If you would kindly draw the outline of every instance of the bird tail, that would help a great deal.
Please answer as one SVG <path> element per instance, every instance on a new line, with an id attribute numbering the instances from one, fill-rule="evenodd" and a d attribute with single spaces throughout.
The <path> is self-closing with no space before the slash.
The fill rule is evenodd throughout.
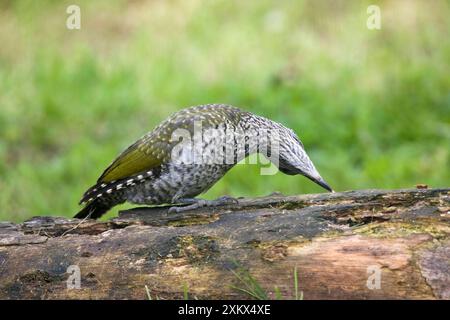
<path id="1" fill-rule="evenodd" d="M 113 204 L 106 203 L 103 201 L 94 200 L 90 202 L 87 205 L 75 215 L 74 218 L 85 219 L 83 218 L 88 218 L 95 219 L 99 218 L 111 208 L 115 205 Z"/>

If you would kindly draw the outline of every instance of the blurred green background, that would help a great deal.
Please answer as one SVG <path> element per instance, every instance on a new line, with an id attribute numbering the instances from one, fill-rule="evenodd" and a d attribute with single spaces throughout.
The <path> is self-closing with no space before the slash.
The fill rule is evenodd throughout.
<path id="1" fill-rule="evenodd" d="M 232 104 L 283 123 L 298 133 L 323 177 L 337 190 L 368 188 L 409 188 L 423 182 L 433 187 L 448 187 L 450 183 L 450 1 L 419 1 L 272 1 L 260 0 L 234 1 L 226 0 L 190 1 L 87 0 L 67 1 L 1 0 L 0 5 L 0 220 L 21 221 L 36 215 L 72 216 L 79 210 L 78 201 L 85 189 L 94 183 L 102 171 L 119 152 L 176 110 L 192 105 L 217 102 Z M 239 165 L 205 195 L 210 198 L 225 194 L 236 196 L 256 196 L 278 191 L 287 194 L 324 192 L 304 177 L 283 175 L 261 176 L 257 166 Z M 382 17 L 382 30 L 367 30 L 368 4 L 380 5 Z M 66 9 L 72 3 L 81 7 L 81 30 L 68 30 Z M 123 206 L 113 210 L 107 217 L 115 215 Z"/>

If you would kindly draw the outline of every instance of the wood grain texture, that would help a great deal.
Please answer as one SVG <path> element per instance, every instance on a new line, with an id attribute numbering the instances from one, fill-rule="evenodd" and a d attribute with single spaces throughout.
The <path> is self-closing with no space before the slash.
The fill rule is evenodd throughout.
<path id="1" fill-rule="evenodd" d="M 450 299 L 450 189 L 408 190 L 368 190 L 329 194 L 293 196 L 271 195 L 267 197 L 239 200 L 239 204 L 218 208 L 207 208 L 181 214 L 167 214 L 167 208 L 138 208 L 122 212 L 119 217 L 108 221 L 89 221 L 52 217 L 37 217 L 20 224 L 0 223 L 0 299 L 147 299 L 145 285 L 149 288 L 152 297 L 162 299 L 182 299 L 184 287 L 188 287 L 189 297 L 201 299 L 249 299 L 250 297 L 232 287 L 245 287 L 231 271 L 247 270 L 273 299 L 276 286 L 284 298 L 294 298 L 294 267 L 298 272 L 299 288 L 307 299 Z M 68 289 L 66 281 L 69 275 L 66 269 L 71 265 L 78 265 L 81 271 L 81 289 Z M 373 268 L 380 270 L 380 289 L 368 289 L 367 282 Z"/>

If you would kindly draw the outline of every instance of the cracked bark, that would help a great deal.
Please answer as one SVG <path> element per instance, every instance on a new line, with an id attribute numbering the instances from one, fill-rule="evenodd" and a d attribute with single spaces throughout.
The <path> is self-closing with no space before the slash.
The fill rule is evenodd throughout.
<path id="1" fill-rule="evenodd" d="M 284 298 L 294 298 L 293 270 L 297 270 L 299 285 L 305 299 L 450 299 L 450 212 L 450 189 L 426 189 L 422 190 L 368 190 L 329 194 L 293 196 L 272 195 L 267 197 L 240 200 L 239 204 L 216 208 L 205 208 L 178 214 L 167 214 L 167 208 L 138 208 L 121 212 L 119 217 L 106 221 L 84 221 L 54 217 L 37 217 L 20 224 L 0 223 L 0 299 L 147 299 L 145 285 L 155 299 L 183 299 L 183 287 L 188 286 L 189 297 L 201 299 L 224 298 L 246 299 L 250 297 L 231 286 L 244 287 L 233 273 L 245 269 L 265 290 L 270 298 L 274 298 L 274 287 L 278 288 Z M 81 273 L 81 288 L 67 289 L 68 269 L 71 265 L 79 266 Z M 380 276 L 379 289 L 376 282 L 378 271 Z"/>

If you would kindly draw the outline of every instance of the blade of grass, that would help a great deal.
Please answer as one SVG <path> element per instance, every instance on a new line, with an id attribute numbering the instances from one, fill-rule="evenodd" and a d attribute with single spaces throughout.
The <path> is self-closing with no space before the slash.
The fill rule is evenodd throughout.
<path id="1" fill-rule="evenodd" d="M 295 265 L 294 270 L 294 284 L 295 294 L 295 298 L 297 301 L 299 296 L 298 293 L 298 279 L 297 268 Z"/>
<path id="2" fill-rule="evenodd" d="M 232 285 L 230 285 L 231 288 L 242 292 L 247 294 L 252 297 L 258 300 L 265 300 L 263 299 L 254 293 L 245 289 Z"/>
<path id="3" fill-rule="evenodd" d="M 250 273 L 241 267 L 238 269 L 241 274 L 238 273 L 233 270 L 230 270 L 241 283 L 244 284 L 247 289 L 238 288 L 236 289 L 241 289 L 240 291 L 250 292 L 252 297 L 262 300 L 268 299 L 267 293 L 265 291 L 260 285 L 256 279 L 252 277 Z"/>
<path id="4" fill-rule="evenodd" d="M 188 287 L 187 283 L 184 283 L 183 288 L 183 294 L 184 300 L 189 300 Z"/>
<path id="5" fill-rule="evenodd" d="M 299 294 L 298 283 L 298 278 L 297 267 L 294 267 L 294 286 L 295 296 L 295 300 L 303 300 L 303 291 L 299 291 L 301 292 Z"/>
<path id="6" fill-rule="evenodd" d="M 146 295 L 147 293 L 148 300 L 153 300 L 151 295 L 150 292 L 150 291 L 147 285 L 145 285 Z"/>
<path id="7" fill-rule="evenodd" d="M 274 291 L 275 299 L 277 300 L 281 300 L 283 299 L 280 289 L 276 286 L 274 287 Z"/>

